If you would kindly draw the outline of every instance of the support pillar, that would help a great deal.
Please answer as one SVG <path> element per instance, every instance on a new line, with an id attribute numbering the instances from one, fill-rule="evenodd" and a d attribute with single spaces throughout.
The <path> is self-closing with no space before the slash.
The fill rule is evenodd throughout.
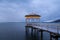
<path id="1" fill-rule="evenodd" d="M 55 40 L 58 40 L 58 37 L 56 37 Z"/>
<path id="2" fill-rule="evenodd" d="M 39 30 L 37 28 L 37 40 L 39 40 Z"/>
<path id="3" fill-rule="evenodd" d="M 31 37 L 33 34 L 33 27 L 31 27 Z"/>
<path id="4" fill-rule="evenodd" d="M 43 40 L 43 30 L 39 30 L 41 31 L 41 36 L 40 40 Z"/>
<path id="5" fill-rule="evenodd" d="M 37 40 L 37 30 L 38 29 L 34 28 L 33 35 L 33 40 Z"/>
<path id="6" fill-rule="evenodd" d="M 29 38 L 29 27 L 25 27 L 26 36 L 26 40 L 30 39 Z"/>
<path id="7" fill-rule="evenodd" d="M 52 40 L 52 36 L 50 32 L 50 40 Z"/>
<path id="8" fill-rule="evenodd" d="M 33 27 L 31 27 L 31 40 L 33 40 Z"/>
<path id="9" fill-rule="evenodd" d="M 58 36 L 56 34 L 50 33 L 50 40 L 56 39 L 54 40 L 58 40 Z M 52 38 L 53 38 L 53 39 L 52 39 Z"/>

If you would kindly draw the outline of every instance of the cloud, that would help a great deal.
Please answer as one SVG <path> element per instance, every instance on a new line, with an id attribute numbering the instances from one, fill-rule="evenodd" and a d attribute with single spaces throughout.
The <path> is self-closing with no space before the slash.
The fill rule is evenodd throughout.
<path id="1" fill-rule="evenodd" d="M 57 16 L 53 14 L 57 14 L 58 15 L 60 13 L 58 13 L 60 6 L 59 8 L 60 4 L 59 2 L 60 2 L 59 0 L 33 0 L 30 4 L 30 8 L 33 8 L 31 9 L 40 13 L 41 16 L 42 14 L 42 20 L 50 20 L 60 17 L 60 16 Z M 55 13 L 55 12 L 56 12 L 57 13 Z"/>
<path id="2" fill-rule="evenodd" d="M 0 0 L 0 21 L 10 22 L 14 22 L 18 21 L 22 22 L 26 19 L 23 17 L 27 14 L 31 13 L 33 11 L 42 16 L 41 19 L 41 21 L 49 20 L 57 18 L 60 18 L 60 10 L 59 12 L 60 8 L 60 1 L 58 0 Z"/>
<path id="3" fill-rule="evenodd" d="M 57 1 L 53 0 L 54 1 L 50 0 L 33 0 L 30 5 L 30 7 L 34 10 L 38 10 L 42 12 L 40 13 L 51 13 L 57 10 L 58 7 L 57 4 L 54 3 Z"/>
<path id="4" fill-rule="evenodd" d="M 2 16 L 0 21 L 4 19 L 4 21 L 11 22 L 22 21 L 23 17 L 24 19 L 25 14 L 27 14 L 26 10 L 23 8 L 22 4 L 12 3 L 0 3 L 0 15 Z M 23 15 L 23 16 L 22 17 L 22 15 Z M 4 17 L 4 18 L 3 19 L 3 17 Z M 5 21 L 5 19 L 6 19 L 6 20 Z"/>

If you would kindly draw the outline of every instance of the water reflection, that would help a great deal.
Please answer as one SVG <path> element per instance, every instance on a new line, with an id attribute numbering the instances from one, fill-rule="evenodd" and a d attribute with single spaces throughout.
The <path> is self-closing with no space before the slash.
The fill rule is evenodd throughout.
<path id="1" fill-rule="evenodd" d="M 39 39 L 37 30 L 32 31 L 34 30 L 33 29 L 29 30 L 30 29 L 26 27 L 25 30 L 26 28 L 25 36 L 26 34 L 26 40 L 38 40 Z M 30 31 L 31 31 L 31 32 L 30 33 Z"/>
<path id="2" fill-rule="evenodd" d="M 48 36 L 48 32 L 47 35 L 44 35 L 45 34 L 45 32 L 43 32 L 43 30 L 38 31 L 37 29 L 32 29 L 33 28 L 25 27 L 26 32 L 25 33 L 26 40 L 54 40 L 52 39 L 53 38 L 53 36 L 51 36 L 51 34 L 49 33 L 50 36 Z M 55 40 L 58 40 L 58 37 L 54 38 Z M 48 38 L 44 36 L 47 36 L 51 38 Z M 31 30 L 30 30 L 31 29 Z M 43 37 L 44 37 L 44 38 Z M 46 38 L 46 39 L 45 39 Z"/>
<path id="3" fill-rule="evenodd" d="M 26 32 L 26 40 L 37 40 L 37 36 L 35 35 L 30 35 L 29 33 L 29 36 Z"/>

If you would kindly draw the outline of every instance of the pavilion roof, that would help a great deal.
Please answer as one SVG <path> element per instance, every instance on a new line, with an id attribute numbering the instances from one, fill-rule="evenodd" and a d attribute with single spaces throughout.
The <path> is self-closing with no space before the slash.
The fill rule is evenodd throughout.
<path id="1" fill-rule="evenodd" d="M 25 17 L 42 17 L 39 15 L 34 13 L 30 13 L 32 14 L 25 15 Z"/>

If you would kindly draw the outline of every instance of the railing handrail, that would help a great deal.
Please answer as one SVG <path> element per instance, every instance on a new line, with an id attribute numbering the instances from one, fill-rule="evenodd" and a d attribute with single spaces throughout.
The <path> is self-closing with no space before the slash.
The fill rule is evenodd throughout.
<path id="1" fill-rule="evenodd" d="M 45 24 L 36 24 L 36 23 L 31 23 L 27 25 L 30 25 L 30 26 L 39 26 L 39 27 L 46 27 L 48 31 L 50 27 L 51 29 L 56 29 L 57 33 L 59 33 L 59 30 L 60 30 L 60 25 L 59 24 L 56 24 L 54 25 L 54 24 L 47 24 L 45 25 Z M 51 27 L 51 26 L 53 26 Z M 54 28 L 53 28 L 54 27 Z"/>

